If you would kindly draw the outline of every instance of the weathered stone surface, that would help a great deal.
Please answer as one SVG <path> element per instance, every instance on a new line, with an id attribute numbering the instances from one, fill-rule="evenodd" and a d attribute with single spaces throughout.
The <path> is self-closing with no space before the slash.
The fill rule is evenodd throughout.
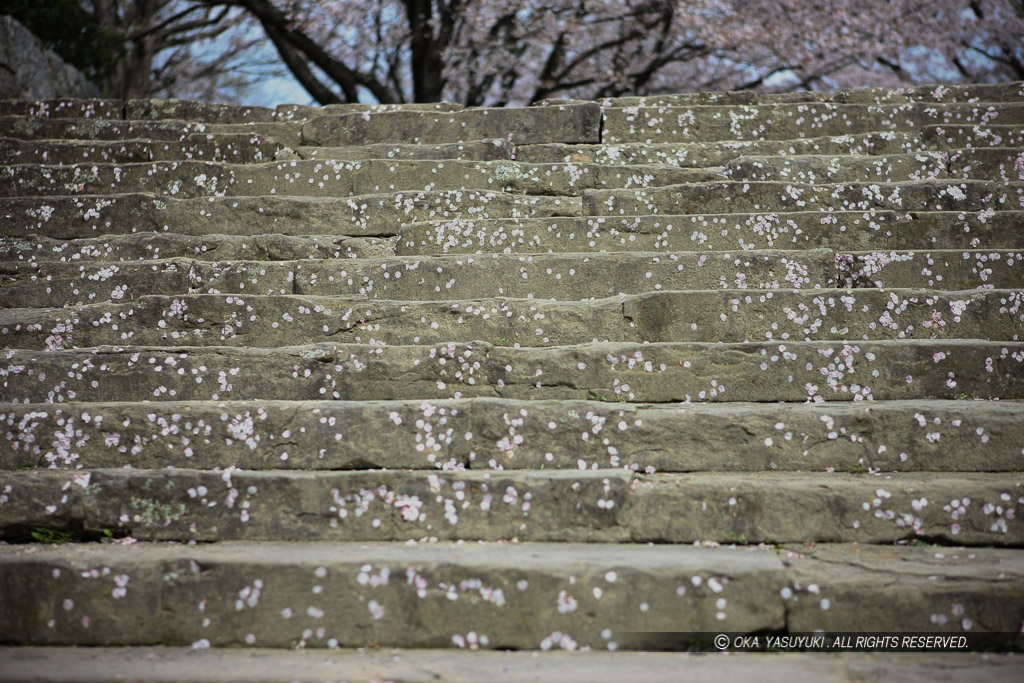
<path id="1" fill-rule="evenodd" d="M 324 147 L 314 146 L 297 148 L 295 152 L 303 159 L 313 159 L 349 161 L 367 159 L 404 159 L 493 161 L 514 159 L 518 148 L 506 139 L 495 139 L 430 145 L 395 143 L 391 144 L 383 143 L 342 147 Z M 532 163 L 560 163 L 568 160 L 556 159 Z M 530 162 L 526 158 L 519 161 Z"/>
<path id="2" fill-rule="evenodd" d="M 1024 488 L 1024 278 L 1021 84 L 821 94 L 705 94 L 585 103 L 563 100 L 521 110 L 469 110 L 450 104 L 246 109 L 194 103 L 51 101 L 0 103 L 0 160 L 10 163 L 0 187 L 0 197 L 0 326 L 5 348 L 0 371 L 0 533 L 11 542 L 71 539 L 73 547 L 0 547 L 0 616 L 0 640 L 19 643 L 453 647 L 684 648 L 693 629 L 783 634 L 819 630 L 961 633 L 1019 630 Z M 690 570 L 721 551 L 681 544 L 758 546 L 718 572 Z M 87 543 L 137 538 L 211 542 L 207 548 Z M 860 662 L 839 677 L 866 681 L 906 674 Z"/>
<path id="3" fill-rule="evenodd" d="M 95 118 L 118 119 L 123 118 L 123 104 L 122 100 L 65 97 L 41 98 L 26 99 L 20 98 L 0 100 L 0 116 L 28 116 L 40 118 Z"/>
<path id="4" fill-rule="evenodd" d="M 117 99 L 78 99 L 68 96 L 54 98 L 45 96 L 28 99 L 14 99 L 0 101 L 0 115 L 30 116 L 40 118 L 88 118 L 158 120 L 166 119 L 185 120 L 206 123 L 232 123 L 269 122 L 275 120 L 274 111 L 263 107 L 253 107 L 170 99 L 131 99 L 124 101 Z"/>
<path id="5" fill-rule="evenodd" d="M 887 210 L 900 211 L 978 211 L 1021 210 L 1024 185 L 1018 182 L 1000 182 L 953 180 L 926 180 L 895 183 L 812 184 L 778 181 L 730 181 L 654 187 L 637 190 L 590 190 L 583 192 L 584 215 L 605 216 L 612 215 L 695 214 L 808 211 L 813 210 L 825 212 Z"/>
<path id="6" fill-rule="evenodd" d="M 435 190 L 428 192 L 391 193 L 349 198 L 313 197 L 209 197 L 185 199 L 141 193 L 112 196 L 24 198 L 0 198 L 0 215 L 6 226 L 6 237 L 44 236 L 65 239 L 143 232 L 172 232 L 188 235 L 224 234 L 229 235 L 275 234 L 310 235 L 394 236 L 405 222 L 462 217 L 492 218 L 580 215 L 580 198 L 515 195 L 499 192 L 448 190 Z"/>
<path id="7" fill-rule="evenodd" d="M 398 255 L 450 253 L 493 253 L 666 251 L 825 248 L 843 251 L 895 250 L 906 251 L 926 245 L 933 249 L 1024 248 L 1024 211 L 980 212 L 902 212 L 864 211 L 749 213 L 634 216 L 607 216 L 499 219 L 451 219 L 409 223 L 403 226 L 396 246 Z"/>
<path id="8" fill-rule="evenodd" d="M 718 169 L 691 169 L 638 166 L 618 168 L 592 164 L 524 164 L 516 162 L 427 161 L 371 159 L 351 162 L 302 160 L 258 165 L 221 164 L 213 162 L 187 161 L 121 164 L 19 165 L 0 167 L 0 173 L 9 181 L 0 187 L 0 196 L 38 196 L 146 192 L 185 198 L 212 196 L 328 196 L 339 197 L 390 192 L 431 191 L 439 187 L 564 196 L 595 189 L 647 187 L 653 183 L 673 185 L 688 182 L 706 182 L 725 177 Z"/>
<path id="9" fill-rule="evenodd" d="M 127 121 L 111 118 L 94 117 L 84 118 L 73 117 L 65 118 L 7 115 L 0 117 L 0 134 L 6 137 L 27 140 L 62 139 L 117 141 L 127 139 L 146 139 L 156 141 L 179 141 L 191 132 L 199 132 L 196 125 L 180 120 L 150 121 Z"/>
<path id="10" fill-rule="evenodd" d="M 1024 181 L 1024 152 L 1020 148 L 1000 147 L 992 147 L 976 150 L 958 150 L 949 152 L 949 177 L 968 179 L 984 179 L 1011 182 Z"/>
<path id="11" fill-rule="evenodd" d="M 10 472 L 5 476 L 5 502 L 0 537 L 16 540 L 32 528 L 79 529 L 98 534 L 102 529 L 147 540 L 271 540 L 285 538 L 340 541 L 407 540 L 525 540 L 555 542 L 755 542 L 890 543 L 903 539 L 935 539 L 947 544 L 1019 546 L 1024 536 L 1024 524 L 1017 516 L 1024 504 L 1024 479 L 1021 475 L 964 473 L 953 475 L 904 473 L 870 474 L 743 473 L 635 474 L 621 470 L 548 470 L 420 472 L 382 470 L 342 472 L 99 469 L 71 472 L 44 470 Z"/>
<path id="12" fill-rule="evenodd" d="M 88 304 L 69 309 L 0 309 L 0 336 L 7 346 L 24 349 L 91 347 L 129 342 L 137 345 L 228 346 L 273 347 L 335 341 L 400 345 L 470 342 L 484 338 L 504 346 L 550 346 L 575 344 L 581 339 L 620 342 L 707 342 L 921 339 L 977 339 L 1019 341 L 1024 338 L 1024 290 L 986 290 L 940 293 L 924 290 L 772 290 L 731 290 L 713 291 L 663 291 L 576 302 L 505 298 L 426 302 L 277 295 L 143 295 L 122 303 Z"/>
<path id="13" fill-rule="evenodd" d="M 130 548 L 97 545 L 72 549 L 12 549 L 0 553 L 0 572 L 11 589 L 0 596 L 3 641 L 56 644 L 188 644 L 204 639 L 212 645 L 291 647 L 298 642 L 307 647 L 358 646 L 366 642 L 423 647 L 450 647 L 473 631 L 484 648 L 538 649 L 546 639 L 557 648 L 561 632 L 579 646 L 607 649 L 609 640 L 639 649 L 666 631 L 709 631 L 721 628 L 716 601 L 726 598 L 726 625 L 739 631 L 781 629 L 786 620 L 779 592 L 787 584 L 780 562 L 772 551 L 674 547 L 636 547 L 629 561 L 611 556 L 603 546 L 434 544 L 405 546 L 381 544 L 225 544 L 203 547 L 140 544 Z M 110 593 L 127 576 L 126 591 Z M 82 626 L 81 617 L 90 616 L 88 628 Z M 560 600 L 568 609 L 552 609 Z M 161 608 L 154 616 L 154 600 Z"/>
<path id="14" fill-rule="evenodd" d="M 0 649 L 8 674 L 0 673 L 0 680 L 22 680 L 30 676 L 35 682 L 94 683 L 116 677 L 166 683 L 220 682 L 240 679 L 260 683 L 287 679 L 312 683 L 330 679 L 341 669 L 351 683 L 374 683 L 383 679 L 428 683 L 443 670 L 446 681 L 477 682 L 482 670 L 495 683 L 541 678 L 562 683 L 586 683 L 603 678 L 616 680 L 677 681 L 682 674 L 701 680 L 735 680 L 755 678 L 766 683 L 855 683 L 866 679 L 933 682 L 937 681 L 990 681 L 994 683 L 1016 683 L 1024 673 L 1024 666 L 1018 656 L 1001 654 L 930 653 L 927 657 L 909 657 L 903 653 L 746 653 L 742 656 L 691 656 L 687 653 L 643 652 L 551 652 L 407 650 L 278 650 L 262 648 L 197 650 L 185 647 L 129 648 L 20 647 Z"/>
<path id="15" fill-rule="evenodd" d="M 78 70 L 65 62 L 12 16 L 0 16 L 0 98 L 42 99 L 60 97 L 96 97 L 100 95 L 99 89 Z"/>
<path id="16" fill-rule="evenodd" d="M 395 239 L 372 237 L 354 237 L 323 235 L 283 235 L 279 234 L 237 235 L 214 234 L 204 235 L 184 235 L 177 233 L 147 232 L 132 234 L 116 234 L 103 237 L 62 240 L 45 237 L 17 238 L 0 238 L 0 255 L 4 260 L 34 262 L 57 261 L 62 263 L 89 262 L 114 262 L 182 258 L 210 261 L 217 260 L 240 260 L 263 261 L 340 258 L 372 258 L 393 255 Z"/>
<path id="17" fill-rule="evenodd" d="M 1024 174 L 1024 153 L 1015 148 L 992 147 L 980 149 L 958 149 L 945 152 L 934 152 L 866 157 L 829 155 L 738 157 L 728 162 L 726 172 L 731 178 L 755 181 L 774 180 L 789 180 L 801 183 L 850 183 L 877 182 L 884 183 L 919 180 L 954 178 L 1011 182 L 1020 180 Z"/>
<path id="18" fill-rule="evenodd" d="M 135 295 L 160 291 L 186 293 L 194 281 L 192 261 L 169 259 L 145 262 L 126 262 L 117 264 L 72 266 L 73 270 L 65 264 L 39 264 L 8 262 L 0 265 L 0 294 L 8 307 L 41 307 L 58 301 L 67 305 L 92 301 L 118 301 L 127 297 L 130 301 Z"/>
<path id="19" fill-rule="evenodd" d="M 272 160 L 284 149 L 274 139 L 255 134 L 221 134 L 216 136 L 202 133 L 185 135 L 183 141 L 152 142 L 147 140 L 87 140 L 83 141 L 41 140 L 23 140 L 15 138 L 0 138 L 0 164 L 56 164 L 111 163 L 126 164 L 152 161 L 201 160 L 230 163 L 253 163 Z"/>
<path id="20" fill-rule="evenodd" d="M 734 140 L 781 140 L 887 131 L 910 132 L 931 125 L 1015 125 L 1024 121 L 1024 107 L 1017 100 L 1001 103 L 914 103 L 879 105 L 815 103 L 720 106 L 716 105 L 607 107 L 602 110 L 601 142 L 607 144 L 635 142 L 659 143 Z"/>
<path id="21" fill-rule="evenodd" d="M 1024 464 L 1024 423 L 1019 418 L 1021 403 L 1010 401 L 894 401 L 865 404 L 772 404 L 734 403 L 677 405 L 642 405 L 595 401 L 482 399 L 414 401 L 225 401 L 217 402 L 0 404 L 0 421 L 9 449 L 0 452 L 0 469 L 162 467 L 331 470 L 368 469 L 609 469 L 734 472 L 801 471 L 880 472 L 1014 472 Z"/>
<path id="22" fill-rule="evenodd" d="M 1024 561 L 1017 550 L 927 547 L 843 546 L 793 546 L 780 554 L 792 586 L 792 595 L 786 602 L 788 627 L 795 631 L 871 630 L 881 623 L 891 624 L 892 630 L 925 632 L 970 633 L 980 631 L 1015 633 L 1019 630 L 1018 616 L 1024 601 Z M 976 502 L 960 499 L 959 504 L 973 506 Z"/>
<path id="23" fill-rule="evenodd" d="M 1018 534 L 1024 536 L 1024 525 L 1017 529 L 1016 517 L 1024 503 L 1024 478 L 1002 475 L 959 474 L 955 476 L 892 474 L 880 478 L 873 475 L 772 473 L 762 475 L 690 474 L 639 475 L 621 512 L 635 540 L 683 543 L 705 539 L 746 542 L 770 542 L 801 535 L 806 542 L 891 543 L 900 539 L 933 539 L 946 544 L 1019 545 Z"/>
<path id="24" fill-rule="evenodd" d="M 275 120 L 275 111 L 264 107 L 254 107 L 171 99 L 130 99 L 124 102 L 124 118 L 129 120 L 162 119 L 177 119 L 210 123 L 231 123 L 270 122 Z"/>
<path id="25" fill-rule="evenodd" d="M 1024 143 L 1024 133 L 1018 125 L 964 125 L 941 125 L 925 126 L 920 133 L 922 139 L 928 146 L 943 149 L 1003 147 L 1021 147 Z"/>
<path id="26" fill-rule="evenodd" d="M 92 161 L 124 163 L 149 161 L 151 158 L 150 143 L 144 140 L 94 141 L 24 140 L 15 138 L 0 138 L 0 164 L 69 164 L 84 163 Z"/>
<path id="27" fill-rule="evenodd" d="M 97 349 L 48 351 L 6 350 L 6 367 L 0 368 L 2 396 L 9 402 L 274 399 L 289 400 L 375 400 L 498 397 L 521 399 L 590 399 L 630 402 L 828 401 L 931 399 L 1024 399 L 1024 345 L 1020 342 L 988 342 L 969 340 L 846 342 L 797 342 L 770 344 L 663 343 L 659 344 L 598 343 L 548 348 L 507 348 L 486 343 L 404 346 L 326 344 L 268 349 L 221 347 L 101 347 Z"/>
<path id="28" fill-rule="evenodd" d="M 871 157 L 826 155 L 776 156 L 740 156 L 727 163 L 726 173 L 731 179 L 759 181 L 792 181 L 801 183 L 896 182 L 915 180 L 943 179 L 948 177 L 949 154 L 942 152 L 918 153 L 912 154 L 880 155 Z M 958 156 L 964 163 L 968 163 L 981 153 L 970 151 Z M 994 178 L 981 174 L 973 177 L 978 180 L 999 179 L 998 173 Z"/>
<path id="29" fill-rule="evenodd" d="M 692 143 L 637 143 L 582 145 L 548 144 L 515 145 L 515 158 L 528 163 L 565 163 L 590 159 L 597 163 L 617 165 L 642 164 L 659 164 L 686 167 L 721 166 L 740 156 L 795 154 L 871 155 L 898 154 L 920 150 L 924 145 L 913 133 L 866 133 L 855 135 L 831 136 L 790 140 L 729 140 Z M 982 129 L 994 140 L 993 127 L 987 126 Z M 939 137 L 933 137 L 932 144 L 942 149 Z M 966 138 L 960 147 L 967 147 L 974 138 Z M 1007 132 L 1012 140 L 1015 133 Z"/>
<path id="30" fill-rule="evenodd" d="M 836 256 L 840 281 L 849 286 L 868 287 L 920 286 L 935 289 L 964 289 L 998 287 L 1022 282 L 1021 271 L 1024 267 L 1020 251 L 1005 251 L 966 250 L 962 251 L 925 250 L 916 252 L 903 252 L 841 253 Z M 1019 302 L 1011 306 L 1020 307 Z"/>
<path id="31" fill-rule="evenodd" d="M 279 121 L 304 121 L 325 115 L 366 114 L 393 112 L 421 112 L 432 113 L 461 111 L 465 109 L 462 105 L 451 102 L 427 103 L 419 103 L 388 104 L 347 103 L 323 105 L 306 105 L 286 104 L 278 105 L 275 111 L 275 119 Z"/>
<path id="32" fill-rule="evenodd" d="M 790 103 L 820 102 L 878 104 L 913 102 L 939 103 L 946 102 L 1013 102 L 1024 94 L 1024 89 L 1018 81 L 1008 83 L 949 85 L 926 85 L 903 88 L 871 88 L 835 91 L 831 92 L 813 91 L 778 93 L 755 93 L 751 91 L 727 91 L 689 93 L 636 97 L 609 98 L 602 101 L 607 105 L 618 107 L 646 106 L 719 105 L 736 104 L 749 105 L 761 102 L 770 103 Z"/>
<path id="33" fill-rule="evenodd" d="M 833 254 L 818 249 L 796 252 L 746 252 L 741 255 L 681 253 L 590 254 L 581 258 L 573 254 L 495 255 L 476 257 L 441 256 L 393 258 L 347 262 L 195 263 L 196 286 L 206 292 L 288 293 L 361 296 L 371 299 L 422 300 L 468 299 L 480 296 L 577 300 L 659 290 L 730 288 L 739 281 L 753 288 L 813 288 L 829 285 L 836 271 Z"/>
<path id="34" fill-rule="evenodd" d="M 568 301 L 660 290 L 748 288 L 816 288 L 832 286 L 836 274 L 835 255 L 822 249 L 791 252 L 782 251 L 705 254 L 689 252 L 673 253 L 591 254 L 580 258 L 573 254 L 497 255 L 478 257 L 441 256 L 346 260 L 263 261 L 216 262 L 167 259 L 109 264 L 85 262 L 72 270 L 60 262 L 4 263 L 0 291 L 10 307 L 47 307 L 55 297 L 66 304 L 127 300 L 149 294 L 299 294 L 418 301 L 441 301 L 486 297 L 547 298 Z M 1001 278 L 992 276 L 992 285 L 1001 285 Z"/>
<path id="35" fill-rule="evenodd" d="M 769 94 L 765 95 L 765 100 L 783 102 L 806 102 L 821 101 L 876 104 L 890 102 L 920 102 L 924 103 L 955 102 L 967 103 L 982 102 L 1016 102 L 1024 92 L 1020 83 L 1010 82 L 985 84 L 934 84 L 892 89 L 888 88 L 875 88 L 844 90 L 833 92 L 822 92 L 816 91 Z"/>
<path id="36" fill-rule="evenodd" d="M 31 141 L 59 139 L 70 140 L 115 141 L 130 139 L 144 139 L 157 143 L 180 142 L 193 135 L 257 136 L 274 139 L 281 144 L 294 148 L 301 144 L 301 123 L 267 122 L 253 122 L 242 124 L 206 123 L 169 119 L 122 120 L 94 117 L 90 118 L 56 118 L 8 115 L 0 117 L 0 136 Z"/>
<path id="37" fill-rule="evenodd" d="M 591 103 L 515 109 L 471 109 L 442 113 L 410 110 L 354 113 L 335 116 L 317 116 L 303 126 L 302 134 L 307 143 L 323 146 L 339 146 L 381 143 L 402 143 L 433 144 L 493 139 L 497 130 L 513 144 L 532 143 L 600 143 L 601 110 L 599 104 Z"/>

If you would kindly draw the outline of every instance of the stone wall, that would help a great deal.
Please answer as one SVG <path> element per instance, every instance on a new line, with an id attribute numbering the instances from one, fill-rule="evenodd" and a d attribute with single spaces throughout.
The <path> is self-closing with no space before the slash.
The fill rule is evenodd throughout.
<path id="1" fill-rule="evenodd" d="M 10 16 L 0 16 L 0 99 L 41 99 L 59 97 L 97 97 L 101 94 L 98 88 L 79 71 L 50 50 L 23 25 Z"/>

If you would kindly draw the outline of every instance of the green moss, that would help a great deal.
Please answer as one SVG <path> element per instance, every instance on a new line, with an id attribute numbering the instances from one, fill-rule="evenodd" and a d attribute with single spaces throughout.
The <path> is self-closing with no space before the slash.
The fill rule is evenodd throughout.
<path id="1" fill-rule="evenodd" d="M 148 527 L 165 526 L 171 522 L 176 521 L 185 513 L 186 509 L 183 503 L 174 504 L 164 503 L 155 500 L 133 497 L 131 501 L 131 506 L 136 512 L 132 517 Z"/>
<path id="2" fill-rule="evenodd" d="M 65 544 L 73 541 L 73 532 L 46 527 L 35 527 L 30 532 L 31 538 L 40 543 L 53 544 Z"/>

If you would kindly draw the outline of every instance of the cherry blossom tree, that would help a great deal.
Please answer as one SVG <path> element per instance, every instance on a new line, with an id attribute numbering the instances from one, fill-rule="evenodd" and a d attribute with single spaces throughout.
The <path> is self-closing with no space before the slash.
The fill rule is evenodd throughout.
<path id="1" fill-rule="evenodd" d="M 610 0 L 328 0 L 207 0 L 207 5 L 237 7 L 255 17 L 295 78 L 321 103 L 367 100 L 381 103 L 450 100 L 469 105 L 523 104 L 549 97 L 594 97 L 716 89 L 825 89 L 870 85 L 898 85 L 926 81 L 976 81 L 1024 79 L 1024 0 Z"/>
<path id="2" fill-rule="evenodd" d="M 596 98 L 619 95 L 731 89 L 788 90 L 907 85 L 924 82 L 978 82 L 1024 79 L 1024 0 L 495 0 L 80 0 L 100 25 L 124 33 L 127 53 L 107 87 L 113 96 L 180 96 L 227 100 L 245 98 L 244 85 L 272 74 L 289 73 L 318 103 L 451 101 L 467 105 L 521 105 L 547 98 Z"/>
<path id="3" fill-rule="evenodd" d="M 252 60 L 254 51 L 264 42 L 262 37 L 253 33 L 254 23 L 245 13 L 226 6 L 216 7 L 198 0 L 81 0 L 82 8 L 100 28 L 123 36 L 125 47 L 123 55 L 111 74 L 106 75 L 100 84 L 113 97 L 147 97 L 154 94 L 165 96 L 222 97 L 232 83 L 240 83 L 236 73 L 240 65 Z"/>

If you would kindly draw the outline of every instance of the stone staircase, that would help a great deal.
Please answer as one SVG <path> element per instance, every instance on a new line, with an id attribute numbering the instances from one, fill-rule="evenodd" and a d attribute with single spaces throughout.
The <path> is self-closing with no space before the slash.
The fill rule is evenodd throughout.
<path id="1" fill-rule="evenodd" d="M 715 650 L 708 635 L 837 632 L 1018 633 L 1024 617 L 1024 283 L 1024 84 L 758 96 L 726 93 L 543 103 L 527 109 L 464 109 L 450 105 L 245 108 L 177 101 L 0 102 L 0 329 L 5 347 L 0 382 L 0 640 L 10 673 L 51 668 L 55 681 L 88 657 L 57 646 L 190 646 L 220 657 L 236 648 L 442 648 L 480 650 L 578 650 L 589 676 L 668 660 L 607 659 L 604 650 Z M 977 676 L 978 668 L 938 657 L 921 676 Z M 435 652 L 416 661 L 473 679 L 460 657 Z M 992 678 L 1018 681 L 1023 667 L 1013 657 L 984 661 Z M 776 659 L 757 664 L 759 673 L 804 660 Z M 396 675 L 384 662 L 352 676 Z"/>

